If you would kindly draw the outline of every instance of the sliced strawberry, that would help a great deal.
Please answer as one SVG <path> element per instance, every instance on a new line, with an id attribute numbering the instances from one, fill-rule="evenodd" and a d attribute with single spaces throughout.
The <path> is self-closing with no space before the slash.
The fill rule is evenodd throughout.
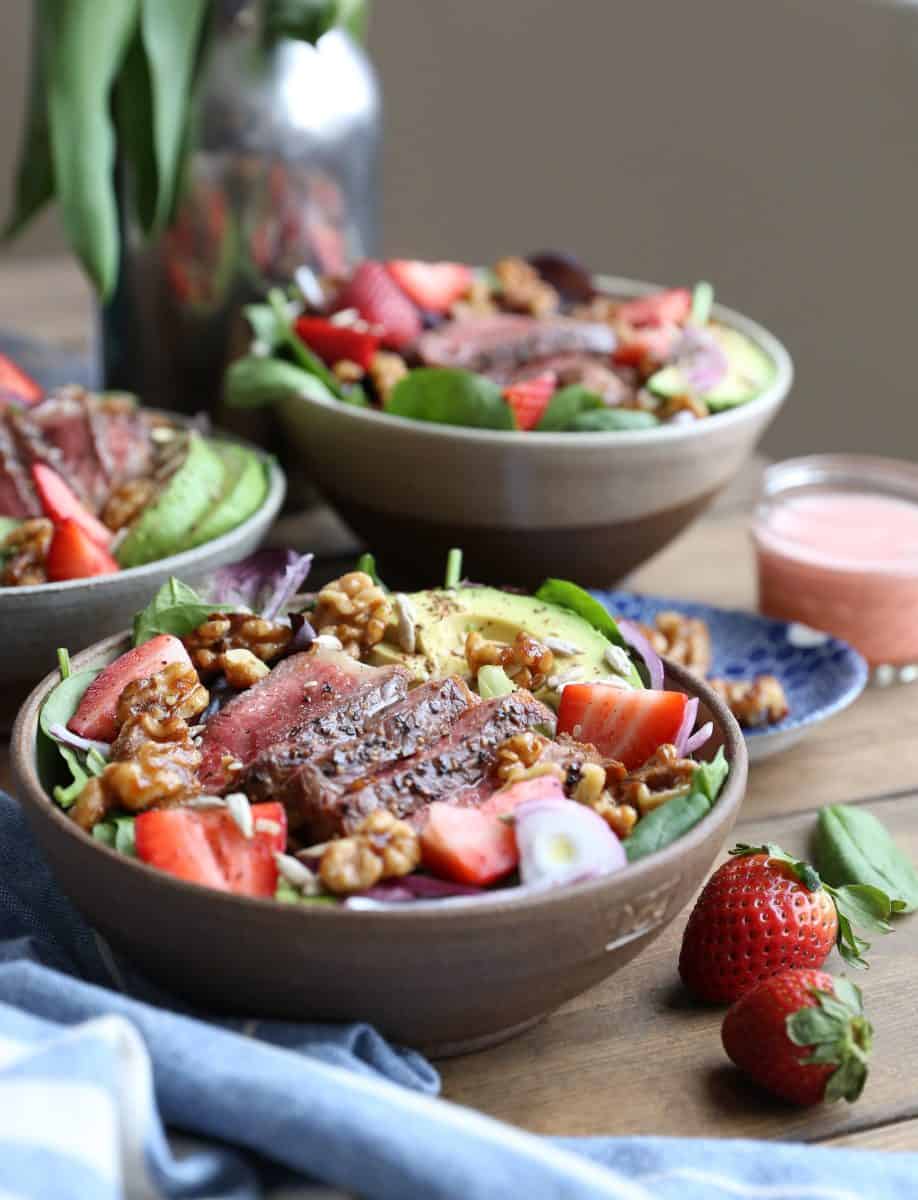
<path id="1" fill-rule="evenodd" d="M 603 754 L 618 760 L 631 770 L 643 765 L 659 746 L 673 742 L 679 731 L 689 698 L 682 693 L 645 689 L 624 689 L 601 683 L 568 684 L 562 691 L 558 715 L 558 732 L 569 734 L 579 741 L 591 743 Z"/>
<path id="2" fill-rule="evenodd" d="M 317 317 L 300 317 L 294 324 L 298 335 L 327 365 L 332 366 L 343 360 L 354 362 L 367 371 L 380 344 L 380 338 L 372 333 L 337 324 L 325 318 Z"/>
<path id="3" fill-rule="evenodd" d="M 102 670 L 86 690 L 74 715 L 68 723 L 68 728 L 77 735 L 96 740 L 111 741 L 117 733 L 116 717 L 118 701 L 124 688 L 132 681 L 152 676 L 171 663 L 182 663 L 191 667 L 191 660 L 182 642 L 172 635 L 162 634 L 120 656 Z"/>
<path id="4" fill-rule="evenodd" d="M 382 263 L 365 259 L 355 270 L 351 278 L 339 294 L 335 306 L 339 310 L 354 308 L 367 323 L 379 327 L 381 342 L 396 350 L 404 348 L 418 337 L 422 330 L 422 322 L 418 310 L 392 278 Z"/>
<path id="5" fill-rule="evenodd" d="M 542 374 L 520 381 L 504 389 L 503 396 L 512 410 L 517 428 L 523 431 L 532 430 L 538 423 L 546 409 L 557 385 L 557 376 L 553 371 Z"/>
<path id="6" fill-rule="evenodd" d="M 646 374 L 652 373 L 661 365 L 666 362 L 671 354 L 679 333 L 678 327 L 671 325 L 657 327 L 636 327 L 624 326 L 619 328 L 618 339 L 612 358 L 617 365 L 637 367 Z"/>
<path id="7" fill-rule="evenodd" d="M 251 806 L 255 829 L 252 837 L 246 838 L 227 810 L 201 812 L 183 808 L 148 811 L 135 818 L 136 855 L 144 862 L 181 879 L 240 895 L 272 897 L 277 888 L 278 874 L 274 853 L 284 851 L 287 836 L 286 815 L 282 805 L 274 802 Z"/>
<path id="8" fill-rule="evenodd" d="M 0 354 L 0 411 L 10 403 L 29 406 L 38 402 L 44 396 L 41 386 L 5 355 Z"/>
<path id="9" fill-rule="evenodd" d="M 545 775 L 517 782 L 496 792 L 482 803 L 478 808 L 479 812 L 498 817 L 511 812 L 519 805 L 530 801 L 541 800 L 557 801 L 566 799 L 563 788 L 559 780 L 553 776 Z"/>
<path id="10" fill-rule="evenodd" d="M 420 308 L 436 313 L 446 313 L 457 300 L 467 293 L 473 282 L 473 272 L 467 265 L 453 262 L 429 262 L 410 260 L 390 260 L 386 265 L 386 269 L 399 286 Z"/>
<path id="11" fill-rule="evenodd" d="M 420 835 L 423 866 L 435 876 L 457 882 L 486 886 L 509 874 L 519 861 L 513 829 L 492 814 L 470 807 L 460 807 L 442 802 L 435 802 L 429 806 L 426 823 Z"/>
<path id="12" fill-rule="evenodd" d="M 47 557 L 45 567 L 49 581 L 57 582 L 111 574 L 120 571 L 119 564 L 105 549 L 90 538 L 81 524 L 73 519 L 67 519 L 55 529 Z"/>
<path id="13" fill-rule="evenodd" d="M 687 289 L 679 288 L 660 291 L 625 302 L 618 309 L 616 315 L 617 320 L 632 327 L 655 326 L 670 324 L 682 325 L 689 318 L 692 302 L 692 293 Z"/>
<path id="14" fill-rule="evenodd" d="M 60 475 L 44 463 L 34 462 L 31 467 L 32 478 L 45 515 L 57 526 L 68 520 L 75 522 L 94 543 L 106 548 L 112 540 L 112 532 L 85 507 Z"/>

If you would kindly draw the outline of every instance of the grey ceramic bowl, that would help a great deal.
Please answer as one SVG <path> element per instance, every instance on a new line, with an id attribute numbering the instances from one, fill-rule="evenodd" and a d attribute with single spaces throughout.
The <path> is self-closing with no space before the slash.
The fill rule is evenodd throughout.
<path id="1" fill-rule="evenodd" d="M 382 911 L 358 911 L 332 907 L 300 908 L 218 892 L 180 881 L 111 850 L 86 835 L 52 802 L 35 757 L 39 709 L 58 677 L 52 674 L 37 687 L 21 710 L 13 736 L 12 759 L 19 797 L 32 828 L 61 885 L 96 930 L 149 977 L 199 1006 L 236 1015 L 306 1020 L 368 1020 L 390 1037 L 441 1055 L 478 1049 L 511 1036 L 626 965 L 670 923 L 702 882 L 733 825 L 745 791 L 747 763 L 744 740 L 734 719 L 710 689 L 680 668 L 670 666 L 667 686 L 700 697 L 699 721 L 713 720 L 716 732 L 704 753 L 724 745 L 731 773 L 716 806 L 692 831 L 668 848 L 605 878 L 551 891 L 494 893 L 491 897 L 415 903 Z M 114 637 L 76 657 L 75 669 L 104 665 L 129 647 L 128 637 Z"/>
<path id="2" fill-rule="evenodd" d="M 377 411 L 293 396 L 277 406 L 288 437 L 297 450 L 306 470 L 335 509 L 376 554 L 388 583 L 422 586 L 441 565 L 450 546 L 463 547 L 467 576 L 533 587 L 551 573 L 597 588 L 615 583 L 671 540 L 715 498 L 741 467 L 788 394 L 794 376 L 791 360 L 783 345 L 757 323 L 718 305 L 714 317 L 750 337 L 775 363 L 774 383 L 753 402 L 694 424 L 628 432 L 527 435 L 416 422 Z M 603 290 L 626 297 L 653 290 L 650 285 L 603 276 L 596 283 Z"/>
<path id="3" fill-rule="evenodd" d="M 0 588 L 0 629 L 5 635 L 0 642 L 0 728 L 9 727 L 21 702 L 34 685 L 55 663 L 57 646 L 77 651 L 129 624 L 134 613 L 145 607 L 161 584 L 173 574 L 192 585 L 220 566 L 240 559 L 257 549 L 278 513 L 285 495 L 285 476 L 272 459 L 262 454 L 269 472 L 269 489 L 263 505 L 249 518 L 230 532 L 193 549 L 109 576 L 15 588 Z"/>

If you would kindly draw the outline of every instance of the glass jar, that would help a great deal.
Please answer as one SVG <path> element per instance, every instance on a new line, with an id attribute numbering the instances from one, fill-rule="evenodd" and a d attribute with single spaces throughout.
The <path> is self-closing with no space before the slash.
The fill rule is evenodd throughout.
<path id="1" fill-rule="evenodd" d="M 862 653 L 872 667 L 875 683 L 918 679 L 918 465 L 879 457 L 848 455 L 817 455 L 784 461 L 767 469 L 752 529 L 757 558 L 759 606 L 764 615 L 809 626 L 846 640 Z"/>

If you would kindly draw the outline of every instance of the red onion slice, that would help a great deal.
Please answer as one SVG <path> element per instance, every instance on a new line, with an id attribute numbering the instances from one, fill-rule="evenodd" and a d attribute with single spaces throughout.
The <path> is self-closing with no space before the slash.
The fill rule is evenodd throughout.
<path id="1" fill-rule="evenodd" d="M 686 705 L 681 725 L 674 740 L 674 744 L 680 757 L 684 757 L 686 753 L 686 747 L 693 730 L 697 716 L 699 704 L 698 698 L 694 697 L 689 699 Z"/>
<path id="2" fill-rule="evenodd" d="M 714 727 L 712 722 L 708 722 L 687 739 L 684 749 L 684 755 L 689 756 L 693 754 L 704 746 L 713 734 Z"/>
<path id="3" fill-rule="evenodd" d="M 632 622 L 625 620 L 618 620 L 617 624 L 622 637 L 631 648 L 636 651 L 646 665 L 651 689 L 656 690 L 662 690 L 664 683 L 664 671 L 663 664 L 659 656 L 652 648 L 648 640 Z"/>
<path id="4" fill-rule="evenodd" d="M 49 731 L 56 740 L 73 748 L 86 752 L 94 749 L 102 755 L 107 757 L 111 748 L 110 743 L 84 738 L 73 733 L 62 724 L 56 723 L 49 726 Z"/>
<path id="5" fill-rule="evenodd" d="M 713 336 L 705 329 L 689 326 L 684 331 L 673 353 L 673 359 L 682 371 L 691 389 L 700 395 L 710 392 L 721 382 L 728 372 L 729 364 L 725 352 Z"/>
<path id="6" fill-rule="evenodd" d="M 626 854 L 619 840 L 599 815 L 586 805 L 564 799 L 544 798 L 523 803 L 514 810 L 514 830 L 520 857 L 520 876 L 523 884 L 529 886 L 549 886 L 567 884 L 617 871 L 627 864 Z"/>
<path id="7" fill-rule="evenodd" d="M 288 602 L 299 590 L 309 573 L 313 560 L 312 553 L 298 556 L 292 555 L 275 589 L 262 610 L 262 615 L 265 620 L 274 620 Z"/>
<path id="8" fill-rule="evenodd" d="M 378 884 L 359 894 L 359 898 L 389 903 L 442 899 L 453 897 L 481 895 L 484 889 L 479 887 L 446 881 L 423 875 L 410 875 L 398 879 Z"/>

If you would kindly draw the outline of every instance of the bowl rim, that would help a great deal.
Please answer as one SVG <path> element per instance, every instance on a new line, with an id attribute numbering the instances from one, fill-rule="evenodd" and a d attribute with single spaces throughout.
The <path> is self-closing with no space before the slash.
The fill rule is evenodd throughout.
<path id="1" fill-rule="evenodd" d="M 218 553 L 232 547 L 235 541 L 241 539 L 258 524 L 273 521 L 279 512 L 286 494 L 286 476 L 273 455 L 243 439 L 221 430 L 216 430 L 207 435 L 219 439 L 232 441 L 255 453 L 268 472 L 268 489 L 263 501 L 254 512 L 242 522 L 218 537 L 175 554 L 133 567 L 125 568 L 114 574 L 22 586 L 0 587 L 0 607 L 8 598 L 41 597 L 70 592 L 80 588 L 95 589 L 108 587 L 114 590 L 122 583 L 129 584 L 145 574 L 152 574 L 164 571 L 168 574 L 180 574 L 182 570 L 193 566 L 204 553 Z"/>
<path id="2" fill-rule="evenodd" d="M 544 432 L 533 438 L 520 439 L 519 431 L 483 429 L 421 421 L 368 408 L 362 408 L 308 395 L 293 396 L 285 403 L 300 404 L 336 414 L 343 420 L 365 425 L 379 433 L 385 431 L 421 431 L 427 436 L 474 443 L 490 443 L 530 447 L 530 452 L 554 453 L 564 447 L 605 449 L 614 446 L 635 448 L 646 445 L 680 444 L 702 438 L 713 429 L 725 429 L 745 423 L 776 408 L 789 393 L 794 379 L 794 368 L 790 353 L 778 338 L 757 322 L 720 303 L 714 303 L 711 314 L 724 324 L 741 332 L 771 359 L 776 368 L 774 380 L 754 399 L 705 419 L 688 424 L 662 425 L 648 429 L 596 432 Z M 644 295 L 661 289 L 663 285 L 600 273 L 593 276 L 599 288 L 628 297 Z"/>
<path id="3" fill-rule="evenodd" d="M 703 700 L 721 733 L 730 771 L 716 804 L 694 827 L 670 845 L 609 875 L 554 889 L 511 889 L 478 896 L 428 900 L 370 908 L 349 908 L 344 905 L 286 905 L 273 899 L 241 896 L 210 889 L 171 876 L 105 845 L 78 828 L 45 790 L 39 778 L 36 751 L 40 709 L 46 697 L 59 680 L 59 672 L 51 671 L 33 690 L 17 715 L 11 741 L 11 765 L 21 802 L 49 817 L 65 837 L 76 839 L 85 847 L 116 859 L 123 870 L 143 873 L 151 884 L 175 890 L 193 902 L 209 896 L 214 904 L 223 905 L 228 919 L 243 906 L 251 912 L 276 913 L 278 921 L 321 920 L 353 925 L 376 921 L 442 920 L 487 917 L 502 913 L 541 911 L 563 898 L 588 898 L 620 885 L 617 881 L 657 878 L 660 871 L 678 876 L 680 859 L 705 841 L 713 826 L 722 825 L 728 834 L 744 799 L 748 772 L 747 748 L 740 727 L 722 700 L 701 680 L 682 667 L 666 661 L 666 678 L 690 695 Z M 128 647 L 131 635 L 126 631 L 95 643 L 72 658 L 74 671 L 92 667 L 108 655 L 108 661 Z"/>

